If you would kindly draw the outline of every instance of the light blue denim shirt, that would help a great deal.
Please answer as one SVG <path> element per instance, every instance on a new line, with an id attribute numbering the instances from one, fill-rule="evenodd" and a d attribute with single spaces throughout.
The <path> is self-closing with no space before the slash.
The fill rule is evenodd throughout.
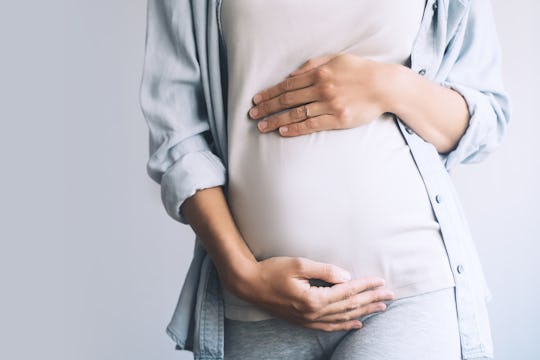
<path id="1" fill-rule="evenodd" d="M 445 154 L 438 153 L 434 146 L 418 136 L 398 118 L 399 128 L 409 146 L 423 180 L 442 233 L 456 285 L 455 290 L 463 359 L 494 356 L 486 303 L 491 297 L 464 213 L 448 172 L 456 165 L 481 161 L 499 146 L 505 134 L 510 116 L 510 101 L 502 83 L 500 46 L 496 31 L 492 6 L 489 0 L 427 0 L 422 22 L 411 52 L 411 69 L 436 83 L 457 90 L 466 100 L 471 117 L 468 127 L 455 149 Z M 219 15 L 221 0 L 148 0 L 145 54 L 140 92 L 140 105 L 149 129 L 149 159 L 147 163 L 147 174 L 161 186 L 161 198 L 167 213 L 178 222 L 187 224 L 179 209 L 184 200 L 200 189 L 217 186 L 227 187 L 227 128 L 226 123 L 227 87 L 226 60 Z M 171 320 L 165 331 L 176 343 L 175 348 L 193 351 L 195 359 L 222 359 L 224 312 L 219 277 L 199 238 L 195 237 L 194 254 Z"/>

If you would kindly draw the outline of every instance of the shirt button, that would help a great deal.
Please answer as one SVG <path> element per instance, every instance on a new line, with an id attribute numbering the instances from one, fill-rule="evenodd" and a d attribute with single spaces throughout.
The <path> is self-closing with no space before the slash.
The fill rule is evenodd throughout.
<path id="1" fill-rule="evenodd" d="M 457 267 L 457 272 L 460 274 L 464 271 L 463 266 L 464 265 L 459 264 Z"/>
<path id="2" fill-rule="evenodd" d="M 437 1 L 435 1 L 432 6 L 433 11 L 436 11 L 438 7 L 438 5 Z"/>
<path id="3" fill-rule="evenodd" d="M 410 127 L 406 126 L 405 125 L 405 129 L 407 133 L 412 134 L 413 134 L 413 131 Z"/>
<path id="4" fill-rule="evenodd" d="M 437 203 L 441 203 L 442 199 L 441 195 L 439 194 L 438 193 L 435 197 L 435 199 Z"/>
<path id="5" fill-rule="evenodd" d="M 427 70 L 423 68 L 421 69 L 420 69 L 418 73 L 423 76 L 424 74 L 425 76 L 426 71 Z"/>

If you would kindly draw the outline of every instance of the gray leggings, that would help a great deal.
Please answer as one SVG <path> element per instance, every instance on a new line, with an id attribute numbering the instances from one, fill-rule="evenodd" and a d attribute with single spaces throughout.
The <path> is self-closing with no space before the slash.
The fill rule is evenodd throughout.
<path id="1" fill-rule="evenodd" d="M 419 360 L 457 360 L 461 359 L 461 350 L 457 322 L 454 287 L 386 302 L 387 309 L 381 312 L 370 314 L 360 318 L 363 324 L 363 328 L 346 331 L 328 332 L 306 328 L 291 324 L 282 319 L 276 318 L 259 321 L 241 321 L 225 319 L 224 350 L 226 360 L 240 359 L 249 360 L 279 359 L 312 360 L 320 359 L 343 360 L 363 359 L 368 360 L 408 360 L 412 359 Z"/>

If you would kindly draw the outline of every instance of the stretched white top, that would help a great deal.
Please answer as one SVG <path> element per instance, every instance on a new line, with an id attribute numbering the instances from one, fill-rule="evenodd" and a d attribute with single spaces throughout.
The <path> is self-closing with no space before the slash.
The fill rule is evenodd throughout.
<path id="1" fill-rule="evenodd" d="M 221 7 L 222 29 L 227 50 L 228 76 L 229 204 L 236 222 L 247 244 L 258 259 L 276 256 L 303 256 L 318 261 L 334 263 L 347 269 L 356 277 L 371 275 L 382 276 L 386 281 L 386 287 L 395 291 L 397 299 L 454 285 L 438 222 L 435 218 L 422 180 L 408 147 L 392 117 L 387 114 L 374 119 L 367 124 L 350 129 L 324 131 L 296 137 L 282 137 L 276 131 L 263 134 L 256 129 L 257 122 L 247 117 L 255 93 L 280 81 L 310 58 L 333 53 L 346 52 L 384 62 L 407 64 L 425 5 L 425 0 L 342 0 L 338 2 L 329 0 L 223 0 Z M 259 320 L 271 317 L 267 312 L 236 297 L 224 289 L 226 317 L 239 320 Z"/>

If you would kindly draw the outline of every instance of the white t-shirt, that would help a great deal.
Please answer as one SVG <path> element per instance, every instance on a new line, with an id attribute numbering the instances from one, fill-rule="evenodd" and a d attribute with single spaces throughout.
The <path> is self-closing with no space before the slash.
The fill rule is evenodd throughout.
<path id="1" fill-rule="evenodd" d="M 346 52 L 383 62 L 408 64 L 411 49 L 420 24 L 425 4 L 424 0 L 403 1 L 399 0 L 309 0 L 222 0 L 221 18 L 228 63 L 228 194 L 229 204 L 238 228 L 257 259 L 279 256 L 302 256 L 318 261 L 336 264 L 350 271 L 355 278 L 369 275 L 382 276 L 398 298 L 414 295 L 455 285 L 440 232 L 421 177 L 408 147 L 391 115 L 385 114 L 363 125 L 350 129 L 330 130 L 294 137 L 283 137 L 276 132 L 262 134 L 256 127 L 258 121 L 250 119 L 247 114 L 252 105 L 252 98 L 257 92 L 281 81 L 310 58 L 341 52 Z M 224 289 L 225 317 L 239 320 L 260 320 L 273 317 L 265 311 L 238 298 Z"/>

